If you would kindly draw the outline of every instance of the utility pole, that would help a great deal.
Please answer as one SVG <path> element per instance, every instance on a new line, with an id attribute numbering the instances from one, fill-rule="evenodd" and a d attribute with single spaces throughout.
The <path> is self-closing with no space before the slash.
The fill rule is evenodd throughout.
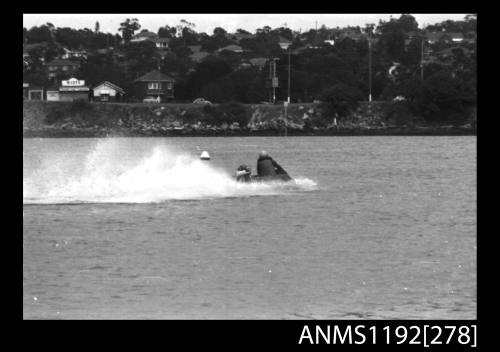
<path id="1" fill-rule="evenodd" d="M 273 78 L 272 82 L 273 94 L 273 104 L 275 104 L 276 98 L 275 92 L 276 88 L 275 79 L 276 81 L 276 60 L 274 57 L 273 62 Z"/>
<path id="2" fill-rule="evenodd" d="M 291 46 L 289 46 L 288 51 L 288 98 L 287 100 L 289 104 L 291 102 L 290 93 L 291 69 Z"/>
<path id="3" fill-rule="evenodd" d="M 423 62 L 424 58 L 424 38 L 422 35 L 421 46 L 421 59 L 420 66 L 421 70 L 420 71 L 420 76 L 422 82 L 424 78 L 424 66 Z"/>
<path id="4" fill-rule="evenodd" d="M 270 59 L 269 60 L 269 80 L 270 86 L 268 87 L 273 89 L 271 90 L 273 91 L 269 90 L 269 101 L 274 104 L 276 99 L 276 93 L 275 95 L 276 88 L 278 85 L 278 81 L 276 75 L 276 60 L 278 60 L 278 58 L 272 58 Z"/>
<path id="5" fill-rule="evenodd" d="M 276 100 L 276 96 L 275 91 L 276 93 L 276 88 L 278 85 L 278 80 L 276 74 L 276 60 L 280 60 L 277 58 L 273 58 L 271 62 L 272 66 L 271 67 L 271 83 L 273 96 L 272 97 L 272 103 L 274 104 Z"/>
<path id="6" fill-rule="evenodd" d="M 372 59 L 372 47 L 371 38 L 369 35 L 368 39 L 369 53 L 369 102 L 373 101 L 372 100 Z"/>
<path id="7" fill-rule="evenodd" d="M 271 88 L 273 83 L 273 76 L 272 72 L 273 62 L 271 58 L 269 61 L 269 81 L 271 86 L 268 87 Z M 269 102 L 272 103 L 272 99 L 271 90 L 269 90 Z"/>

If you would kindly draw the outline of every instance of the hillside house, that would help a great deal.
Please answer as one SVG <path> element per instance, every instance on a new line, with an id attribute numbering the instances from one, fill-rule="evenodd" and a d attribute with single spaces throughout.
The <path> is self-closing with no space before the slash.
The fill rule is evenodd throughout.
<path id="1" fill-rule="evenodd" d="M 150 41 L 154 42 L 159 39 L 157 34 L 153 32 L 148 31 L 144 31 L 135 35 L 131 38 L 131 42 L 137 42 Z"/>
<path id="2" fill-rule="evenodd" d="M 458 33 L 452 32 L 453 33 L 448 33 L 449 37 L 450 37 L 452 42 L 457 43 L 459 43 L 463 41 L 464 39 L 464 37 L 462 33 Z"/>
<path id="3" fill-rule="evenodd" d="M 193 46 L 188 46 L 192 53 L 189 56 L 192 61 L 197 63 L 202 61 L 205 58 L 211 54 L 209 53 L 201 50 L 201 45 L 191 45 Z"/>
<path id="4" fill-rule="evenodd" d="M 357 42 L 358 41 L 364 38 L 366 38 L 366 35 L 362 33 L 350 30 L 349 30 L 340 34 L 339 39 L 342 40 L 348 38 L 349 38 L 352 40 Z"/>
<path id="5" fill-rule="evenodd" d="M 189 56 L 192 61 L 197 63 L 203 61 L 206 57 L 210 55 L 210 53 L 203 51 L 198 51 L 200 52 L 196 52 L 190 55 Z"/>
<path id="6" fill-rule="evenodd" d="M 433 44 L 441 40 L 442 40 L 448 43 L 452 42 L 455 43 L 459 43 L 463 41 L 464 40 L 464 36 L 460 33 L 450 32 L 451 33 L 443 32 L 428 32 L 424 34 L 426 39 L 430 44 Z"/>
<path id="7" fill-rule="evenodd" d="M 268 58 L 258 57 L 257 58 L 253 58 L 249 59 L 249 63 L 253 66 L 257 67 L 260 70 L 262 70 L 265 66 L 267 62 Z"/>
<path id="8" fill-rule="evenodd" d="M 218 49 L 217 52 L 218 53 L 220 53 L 224 51 L 227 51 L 235 53 L 243 53 L 243 49 L 242 47 L 237 45 L 232 44 Z"/>
<path id="9" fill-rule="evenodd" d="M 293 42 L 284 37 L 280 36 L 278 38 L 278 43 L 280 46 L 281 47 L 285 46 L 287 47 L 291 45 L 292 43 Z"/>
<path id="10" fill-rule="evenodd" d="M 73 77 L 80 67 L 80 65 L 78 62 L 69 60 L 61 59 L 55 59 L 45 64 L 46 71 L 49 79 L 55 79 L 58 75 L 62 75 L 65 78 Z"/>
<path id="11" fill-rule="evenodd" d="M 123 89 L 116 85 L 108 81 L 105 81 L 100 83 L 93 88 L 93 100 L 101 102 L 112 102 L 121 101 L 123 96 L 125 93 Z"/>
<path id="12" fill-rule="evenodd" d="M 138 94 L 141 99 L 150 98 L 156 99 L 159 102 L 168 100 L 174 98 L 174 87 L 175 79 L 157 70 L 154 70 L 136 79 L 134 82 L 136 85 Z"/>
<path id="13" fill-rule="evenodd" d="M 229 34 L 230 33 L 226 34 L 226 38 L 236 41 L 238 43 L 243 39 L 251 39 L 255 37 L 255 35 L 250 33 L 233 33 Z"/>
<path id="14" fill-rule="evenodd" d="M 64 54 L 60 57 L 63 59 L 74 59 L 74 58 L 78 59 L 83 58 L 87 58 L 87 52 L 84 50 L 73 50 L 65 48 L 63 48 L 64 52 Z"/>
<path id="15" fill-rule="evenodd" d="M 153 40 L 152 40 L 155 44 L 158 49 L 168 49 L 169 47 L 170 38 L 157 38 Z"/>

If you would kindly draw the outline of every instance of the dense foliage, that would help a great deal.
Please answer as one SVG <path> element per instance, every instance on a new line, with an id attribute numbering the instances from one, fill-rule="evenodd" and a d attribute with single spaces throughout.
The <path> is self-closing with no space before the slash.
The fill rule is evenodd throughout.
<path id="1" fill-rule="evenodd" d="M 342 118 L 355 109 L 358 101 L 367 100 L 370 92 L 369 75 L 371 52 L 371 93 L 374 100 L 391 100 L 403 98 L 404 104 L 416 114 L 430 121 L 459 121 L 468 107 L 476 104 L 476 56 L 475 37 L 477 19 L 475 15 L 468 15 L 461 21 L 448 21 L 427 26 L 425 31 L 445 34 L 435 41 L 424 40 L 426 32 L 419 28 L 415 18 L 408 14 L 362 27 L 332 28 L 321 27 L 298 33 L 286 27 L 272 28 L 267 26 L 257 29 L 253 34 L 241 29 L 230 35 L 223 27 L 216 27 L 211 34 L 196 32 L 194 23 L 183 20 L 177 25 L 166 25 L 157 29 L 158 38 L 169 38 L 169 50 L 160 50 L 150 41 L 136 42 L 130 41 L 142 28 L 138 19 L 125 19 L 117 30 L 117 34 L 102 33 L 98 22 L 93 30 L 88 29 L 56 28 L 50 23 L 29 29 L 23 28 L 23 40 L 29 55 L 23 58 L 23 72 L 25 80 L 37 85 L 49 85 L 54 83 L 47 80 L 43 63 L 58 57 L 67 49 L 87 51 L 87 56 L 78 59 L 81 64 L 76 76 L 92 84 L 107 80 L 125 88 L 128 100 L 133 100 L 135 93 L 133 81 L 140 75 L 157 68 L 176 79 L 175 88 L 176 101 L 188 102 L 201 97 L 217 103 L 259 103 L 270 99 L 270 58 L 277 59 L 276 69 L 280 86 L 275 91 L 277 101 L 284 101 L 287 97 L 288 60 L 290 59 L 291 95 L 292 102 L 309 102 L 319 99 L 324 102 L 323 107 L 330 115 Z M 283 38 L 292 43 L 287 52 L 278 45 Z M 449 38 L 457 32 L 466 40 L 455 42 Z M 219 50 L 229 45 L 241 47 L 242 51 Z M 206 57 L 200 61 L 195 59 L 194 52 L 206 52 Z M 255 65 L 252 60 L 268 60 L 263 66 Z"/>

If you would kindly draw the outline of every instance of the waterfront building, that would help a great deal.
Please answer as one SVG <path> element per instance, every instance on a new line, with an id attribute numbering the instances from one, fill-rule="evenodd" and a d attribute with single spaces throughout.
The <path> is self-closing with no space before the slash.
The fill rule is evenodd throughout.
<path id="1" fill-rule="evenodd" d="M 150 100 L 154 99 L 158 102 L 169 100 L 174 98 L 174 87 L 175 79 L 157 70 L 153 70 L 138 78 L 134 82 L 138 89 L 138 94 L 141 99 L 146 99 Z"/>
<path id="2" fill-rule="evenodd" d="M 105 81 L 100 83 L 93 88 L 93 100 L 100 102 L 112 102 L 121 101 L 124 94 L 125 94 L 124 90 L 120 87 L 108 81 Z"/>

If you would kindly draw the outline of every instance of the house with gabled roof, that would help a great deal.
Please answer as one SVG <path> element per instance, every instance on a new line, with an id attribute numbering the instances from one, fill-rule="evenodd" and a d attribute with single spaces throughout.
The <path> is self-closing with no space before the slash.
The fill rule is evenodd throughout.
<path id="1" fill-rule="evenodd" d="M 218 49 L 217 52 L 220 53 L 224 51 L 227 51 L 237 53 L 241 53 L 243 52 L 243 48 L 241 46 L 232 44 Z"/>
<path id="2" fill-rule="evenodd" d="M 210 53 L 203 51 L 198 52 L 194 53 L 189 56 L 192 61 L 197 63 L 202 61 L 207 57 L 211 54 Z"/>
<path id="3" fill-rule="evenodd" d="M 130 41 L 133 42 L 140 42 L 149 40 L 152 41 L 159 39 L 157 34 L 153 32 L 147 31 L 143 31 L 133 36 Z"/>
<path id="4" fill-rule="evenodd" d="M 168 49 L 169 47 L 170 38 L 157 38 L 152 40 L 155 44 L 158 49 Z"/>
<path id="5" fill-rule="evenodd" d="M 287 45 L 291 45 L 292 43 L 292 41 L 282 36 L 278 36 L 278 42 L 280 45 L 281 46 L 282 44 Z"/>
<path id="6" fill-rule="evenodd" d="M 261 57 L 256 57 L 258 58 L 253 58 L 249 59 L 249 63 L 253 66 L 254 66 L 261 70 L 264 68 L 268 60 L 267 58 Z"/>
<path id="7" fill-rule="evenodd" d="M 255 37 L 255 35 L 250 33 L 228 33 L 227 35 L 226 33 L 226 38 L 233 40 L 239 43 L 242 39 L 250 39 Z"/>
<path id="8" fill-rule="evenodd" d="M 85 50 L 74 50 L 63 47 L 64 53 L 61 57 L 62 59 L 83 58 L 87 59 L 87 51 Z"/>
<path id="9" fill-rule="evenodd" d="M 432 44 L 438 42 L 439 40 L 443 40 L 447 42 L 452 42 L 456 43 L 461 42 L 465 39 L 462 33 L 450 32 L 425 32 L 425 37 L 428 42 Z"/>
<path id="10" fill-rule="evenodd" d="M 450 38 L 451 38 L 451 41 L 456 43 L 458 42 L 462 42 L 464 39 L 464 37 L 462 33 L 454 32 L 447 33 Z"/>
<path id="11" fill-rule="evenodd" d="M 123 96 L 125 92 L 122 88 L 108 81 L 104 81 L 94 86 L 93 91 L 93 95 L 94 101 L 105 102 L 112 102 L 121 101 Z"/>
<path id="12" fill-rule="evenodd" d="M 170 76 L 163 73 L 157 70 L 153 70 L 138 78 L 134 82 L 137 88 L 137 92 L 140 98 L 143 99 L 150 98 L 154 99 L 158 102 L 169 100 L 174 98 L 174 87 L 175 79 Z"/>

